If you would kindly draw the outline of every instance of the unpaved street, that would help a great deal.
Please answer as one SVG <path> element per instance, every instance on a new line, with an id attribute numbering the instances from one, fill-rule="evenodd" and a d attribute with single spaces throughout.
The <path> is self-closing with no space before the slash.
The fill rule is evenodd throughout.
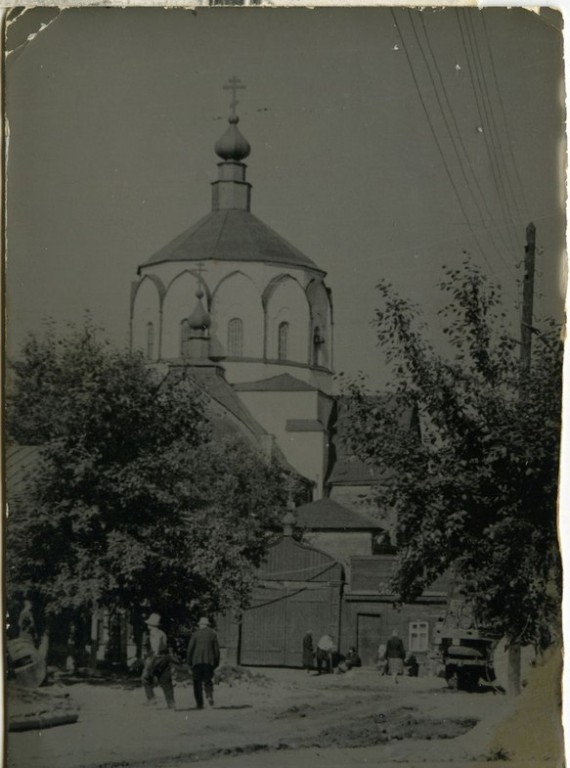
<path id="1" fill-rule="evenodd" d="M 252 677 L 217 685 L 215 707 L 196 712 L 190 683 L 184 681 L 176 686 L 177 711 L 167 711 L 161 698 L 157 707 L 145 707 L 142 690 L 137 686 L 77 683 L 67 688 L 82 709 L 78 723 L 42 731 L 9 734 L 9 768 L 77 768 L 81 766 L 140 765 L 205 764 L 225 758 L 229 768 L 234 756 L 246 754 L 251 760 L 256 752 L 280 754 L 280 765 L 298 764 L 296 749 L 369 748 L 381 749 L 384 760 L 403 759 L 414 756 L 424 759 L 446 760 L 453 755 L 460 757 L 485 756 L 493 729 L 509 710 L 510 699 L 490 691 L 473 694 L 449 691 L 439 678 L 403 678 L 398 685 L 373 670 L 359 669 L 343 675 L 308 675 L 296 669 L 251 670 Z M 462 748 L 461 734 L 476 734 L 475 743 Z"/>

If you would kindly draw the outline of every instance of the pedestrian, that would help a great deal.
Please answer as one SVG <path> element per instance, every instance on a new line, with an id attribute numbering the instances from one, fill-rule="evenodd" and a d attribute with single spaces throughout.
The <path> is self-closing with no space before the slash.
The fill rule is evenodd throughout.
<path id="1" fill-rule="evenodd" d="M 213 677 L 215 668 L 220 664 L 220 653 L 218 640 L 216 632 L 211 628 L 208 618 L 202 617 L 199 621 L 198 629 L 193 634 L 190 640 L 187 651 L 187 662 L 192 674 L 194 695 L 197 709 L 203 709 L 204 703 L 203 695 L 204 691 L 210 705 L 214 706 L 213 687 Z"/>
<path id="2" fill-rule="evenodd" d="M 404 668 L 404 660 L 406 655 L 402 639 L 398 636 L 398 631 L 394 629 L 391 636 L 388 640 L 386 646 L 386 657 L 388 665 L 388 674 L 394 677 L 394 680 L 397 685 L 398 682 L 398 676 L 403 674 Z"/>
<path id="3" fill-rule="evenodd" d="M 332 673 L 332 655 L 336 648 L 333 638 L 328 634 L 324 634 L 317 643 L 316 655 L 317 671 L 320 676 L 322 667 L 324 666 L 325 670 Z"/>
<path id="4" fill-rule="evenodd" d="M 308 674 L 313 667 L 313 660 L 315 653 L 313 644 L 313 640 L 312 631 L 308 630 L 303 639 L 303 652 L 302 656 L 303 670 L 304 668 Z"/>
<path id="5" fill-rule="evenodd" d="M 166 634 L 160 629 L 161 619 L 160 614 L 152 613 L 145 622 L 148 629 L 147 651 L 144 663 L 142 678 L 147 704 L 156 702 L 154 694 L 154 686 L 158 684 L 163 691 L 168 709 L 175 709 L 172 675 L 172 663 L 173 659 L 170 653 Z"/>
<path id="6" fill-rule="evenodd" d="M 18 618 L 18 622 L 19 638 L 31 644 L 35 647 L 36 645 L 37 635 L 33 613 L 33 602 L 29 599 L 25 599 L 23 606 Z"/>
<path id="7" fill-rule="evenodd" d="M 378 648 L 377 657 L 377 666 L 378 670 L 383 677 L 386 674 L 387 670 L 386 649 L 386 645 L 383 643 L 381 643 Z"/>

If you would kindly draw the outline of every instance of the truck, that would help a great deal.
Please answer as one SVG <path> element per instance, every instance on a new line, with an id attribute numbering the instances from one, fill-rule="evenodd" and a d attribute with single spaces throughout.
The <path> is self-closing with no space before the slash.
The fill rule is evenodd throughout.
<path id="1" fill-rule="evenodd" d="M 447 683 L 450 689 L 472 691 L 477 688 L 481 680 L 492 684 L 496 678 L 493 662 L 494 653 L 499 638 L 488 630 L 479 626 L 472 606 L 459 587 L 453 587 L 446 608 L 446 614 L 438 624 L 434 633 L 434 641 L 437 647 Z"/>

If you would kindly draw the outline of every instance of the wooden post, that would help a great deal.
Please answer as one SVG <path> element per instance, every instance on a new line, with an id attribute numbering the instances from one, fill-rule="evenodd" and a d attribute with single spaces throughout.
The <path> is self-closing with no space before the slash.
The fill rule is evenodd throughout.
<path id="1" fill-rule="evenodd" d="M 531 361 L 534 284 L 536 228 L 532 222 L 526 227 L 526 240 L 524 269 L 522 314 L 521 323 L 521 353 L 520 357 L 521 369 L 521 396 L 524 396 L 524 383 L 530 373 Z"/>
<path id="2" fill-rule="evenodd" d="M 532 222 L 527 225 L 526 234 L 523 291 L 523 299 L 521 323 L 520 383 L 519 397 L 523 408 L 526 395 L 526 387 L 531 368 L 531 358 L 533 311 L 536 229 Z M 521 647 L 519 641 L 515 638 L 509 641 L 508 660 L 508 692 L 513 695 L 519 695 L 521 688 Z"/>

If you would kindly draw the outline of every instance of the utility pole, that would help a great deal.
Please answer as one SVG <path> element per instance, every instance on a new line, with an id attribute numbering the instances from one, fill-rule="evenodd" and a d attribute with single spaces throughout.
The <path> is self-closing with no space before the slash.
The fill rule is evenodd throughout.
<path id="1" fill-rule="evenodd" d="M 532 222 L 527 225 L 526 234 L 523 291 L 523 300 L 521 322 L 520 384 L 519 398 L 523 408 L 527 392 L 527 384 L 531 368 L 531 355 L 534 287 L 536 228 Z M 511 638 L 509 642 L 508 665 L 508 691 L 513 695 L 520 694 L 521 672 L 521 646 L 517 639 Z"/>
<path id="2" fill-rule="evenodd" d="M 529 376 L 531 365 L 531 355 L 533 310 L 534 284 L 536 229 L 532 222 L 527 225 L 524 268 L 523 299 L 521 325 L 521 353 L 520 357 L 521 371 L 521 389 L 524 389 L 524 382 Z M 524 397 L 524 391 L 520 395 Z"/>

